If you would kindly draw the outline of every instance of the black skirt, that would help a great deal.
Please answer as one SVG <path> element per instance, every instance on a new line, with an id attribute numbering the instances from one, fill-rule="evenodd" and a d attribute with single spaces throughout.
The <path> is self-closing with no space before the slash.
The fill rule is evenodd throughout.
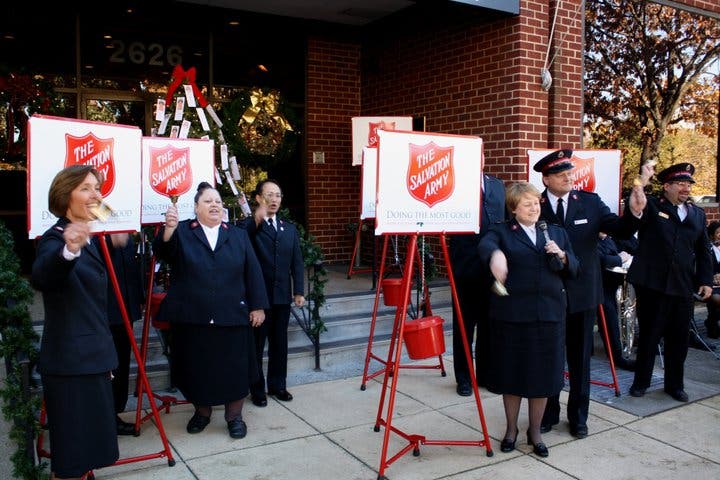
<path id="1" fill-rule="evenodd" d="M 108 372 L 103 374 L 72 376 L 43 375 L 42 379 L 50 442 L 51 460 L 51 470 L 59 477 L 67 478 L 80 477 L 88 471 L 113 464 L 119 457 L 113 396 L 110 376 Z"/>
<path id="2" fill-rule="evenodd" d="M 565 326 L 564 322 L 546 322 L 514 323 L 491 319 L 491 365 L 487 388 L 493 393 L 514 395 L 526 398 L 539 398 L 548 397 L 558 394 L 564 386 Z"/>
<path id="3" fill-rule="evenodd" d="M 171 322 L 170 333 L 171 374 L 174 385 L 178 387 L 186 399 L 194 404 L 203 406 L 220 405 L 245 398 L 248 394 L 250 384 L 257 379 L 258 373 L 256 365 L 254 343 L 251 326 L 226 326 L 179 324 Z"/>

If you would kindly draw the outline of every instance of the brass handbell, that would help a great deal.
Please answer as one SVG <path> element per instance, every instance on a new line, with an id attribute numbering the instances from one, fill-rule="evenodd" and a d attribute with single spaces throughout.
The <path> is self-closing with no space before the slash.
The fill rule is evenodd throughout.
<path id="1" fill-rule="evenodd" d="M 495 280 L 492 285 L 491 290 L 494 293 L 499 296 L 507 296 L 510 294 L 509 293 L 501 281 Z"/>
<path id="2" fill-rule="evenodd" d="M 106 202 L 102 201 L 94 206 L 90 208 L 90 212 L 95 218 L 97 220 L 104 223 L 111 216 L 114 211 Z"/>

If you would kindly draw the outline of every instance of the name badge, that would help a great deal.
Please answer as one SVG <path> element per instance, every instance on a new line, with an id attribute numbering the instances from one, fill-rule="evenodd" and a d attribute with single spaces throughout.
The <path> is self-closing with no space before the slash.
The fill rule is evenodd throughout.
<path id="1" fill-rule="evenodd" d="M 587 224 L 589 220 L 585 219 L 574 220 L 574 225 L 578 225 Z"/>
<path id="2" fill-rule="evenodd" d="M 663 212 L 658 212 L 658 215 L 663 218 L 668 219 L 669 219 L 669 215 Z"/>

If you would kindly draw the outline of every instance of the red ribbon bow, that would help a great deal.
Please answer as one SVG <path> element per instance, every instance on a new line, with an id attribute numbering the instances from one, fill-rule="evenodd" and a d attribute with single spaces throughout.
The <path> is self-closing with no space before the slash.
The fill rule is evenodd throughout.
<path id="1" fill-rule="evenodd" d="M 196 83 L 196 71 L 195 67 L 192 67 L 186 71 L 182 67 L 181 65 L 175 65 L 172 75 L 172 80 L 165 98 L 166 105 L 170 105 L 172 101 L 175 92 L 185 79 L 189 85 L 191 85 L 194 95 L 199 105 L 204 108 L 209 104 L 202 94 Z"/>

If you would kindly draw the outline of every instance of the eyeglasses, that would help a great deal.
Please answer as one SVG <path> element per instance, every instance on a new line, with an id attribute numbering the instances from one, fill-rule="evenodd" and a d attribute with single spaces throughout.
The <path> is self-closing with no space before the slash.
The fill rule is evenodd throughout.
<path id="1" fill-rule="evenodd" d="M 282 199 L 283 195 L 282 193 L 268 193 L 261 195 L 266 199 L 274 199 L 272 198 L 278 199 Z"/>

